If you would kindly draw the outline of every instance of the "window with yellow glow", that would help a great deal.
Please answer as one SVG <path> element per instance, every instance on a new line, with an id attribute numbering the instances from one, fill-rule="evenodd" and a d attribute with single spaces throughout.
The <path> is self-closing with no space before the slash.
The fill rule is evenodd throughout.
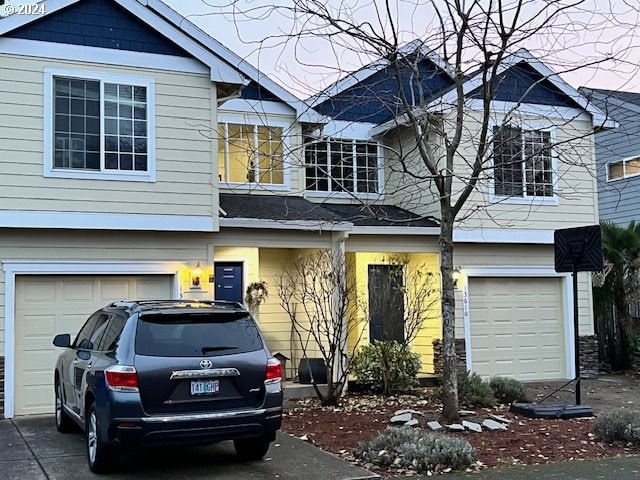
<path id="1" fill-rule="evenodd" d="M 256 183 L 270 185 L 284 185 L 284 155 L 283 128 L 257 125 L 226 123 L 222 123 L 219 127 L 218 157 L 219 181 L 226 183 Z"/>

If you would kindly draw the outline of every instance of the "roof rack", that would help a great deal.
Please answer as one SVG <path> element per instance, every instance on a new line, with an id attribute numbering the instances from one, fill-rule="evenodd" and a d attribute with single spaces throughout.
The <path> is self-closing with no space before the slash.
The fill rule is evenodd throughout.
<path id="1" fill-rule="evenodd" d="M 113 302 L 108 306 L 115 307 L 123 307 L 128 310 L 131 310 L 137 307 L 160 307 L 164 306 L 169 307 L 178 305 L 185 306 L 192 306 L 203 305 L 224 307 L 245 310 L 245 306 L 239 302 L 223 300 L 198 300 L 182 299 L 178 300 L 166 299 L 158 300 L 140 300 L 126 301 L 122 300 Z"/>

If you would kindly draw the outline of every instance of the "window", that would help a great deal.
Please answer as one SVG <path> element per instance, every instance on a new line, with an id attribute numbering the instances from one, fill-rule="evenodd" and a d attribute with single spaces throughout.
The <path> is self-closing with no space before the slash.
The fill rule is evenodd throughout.
<path id="1" fill-rule="evenodd" d="M 354 140 L 332 140 L 310 143 L 305 150 L 306 178 L 306 187 L 307 191 L 328 192 L 347 192 L 355 194 L 373 194 L 380 193 L 379 175 L 381 170 L 377 143 Z"/>
<path id="2" fill-rule="evenodd" d="M 273 185 L 285 185 L 284 158 L 284 127 L 229 123 L 222 123 L 219 127 L 218 158 L 219 178 L 221 182 L 230 183 L 245 183 Z"/>
<path id="3" fill-rule="evenodd" d="M 494 190 L 496 195 L 512 197 L 554 197 L 551 140 L 551 132 L 546 130 L 526 130 L 515 127 L 494 127 L 493 148 L 494 170 Z"/>
<path id="4" fill-rule="evenodd" d="M 45 175 L 74 178 L 123 179 L 149 181 L 154 181 L 153 115 L 151 101 L 153 97 L 153 82 L 135 77 L 126 77 L 87 73 L 80 77 L 70 72 L 47 70 L 46 89 L 51 95 L 46 114 L 51 120 L 45 163 Z"/>
<path id="5" fill-rule="evenodd" d="M 640 174 L 640 157 L 635 157 L 607 164 L 607 179 L 610 181 L 635 176 Z"/>

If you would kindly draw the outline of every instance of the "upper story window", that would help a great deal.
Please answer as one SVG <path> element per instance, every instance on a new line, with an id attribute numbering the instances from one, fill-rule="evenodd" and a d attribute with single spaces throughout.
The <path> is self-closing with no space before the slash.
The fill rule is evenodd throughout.
<path id="1" fill-rule="evenodd" d="M 256 184 L 274 186 L 284 186 L 286 178 L 284 164 L 284 155 L 285 143 L 284 128 L 280 126 L 270 126 L 254 124 L 226 123 L 219 123 L 218 159 L 219 179 L 223 183 L 236 184 Z"/>
<path id="2" fill-rule="evenodd" d="M 636 176 L 640 174 L 640 157 L 635 157 L 607 164 L 607 178 L 609 181 Z"/>
<path id="3" fill-rule="evenodd" d="M 513 197 L 554 197 L 554 181 L 551 132 L 547 130 L 528 130 L 516 127 L 494 127 L 493 148 L 494 178 L 494 192 L 496 196 Z"/>
<path id="4" fill-rule="evenodd" d="M 155 180 L 155 168 L 152 105 L 153 84 L 150 80 L 101 74 L 85 73 L 81 76 L 68 72 L 49 70 L 47 75 L 46 87 L 52 98 L 47 103 L 47 116 L 51 130 L 47 140 L 45 167 L 45 175 L 62 177 L 151 181 Z"/>
<path id="5" fill-rule="evenodd" d="M 377 143 L 357 140 L 330 140 L 310 143 L 305 149 L 306 183 L 306 190 L 320 192 L 347 192 L 353 194 L 381 194 L 381 160 Z"/>

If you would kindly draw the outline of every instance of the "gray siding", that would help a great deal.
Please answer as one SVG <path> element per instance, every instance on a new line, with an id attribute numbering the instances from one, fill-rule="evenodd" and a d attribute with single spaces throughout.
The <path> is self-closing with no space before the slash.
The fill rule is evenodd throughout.
<path id="1" fill-rule="evenodd" d="M 619 123 L 619 127 L 615 130 L 609 130 L 596 134 L 596 149 L 599 203 L 600 220 L 607 220 L 624 226 L 633 220 L 640 220 L 640 175 L 631 178 L 607 181 L 607 164 L 631 157 L 640 156 L 640 107 L 629 103 L 626 108 L 619 100 L 611 100 L 603 93 L 595 93 L 592 99 L 597 106 Z"/>

